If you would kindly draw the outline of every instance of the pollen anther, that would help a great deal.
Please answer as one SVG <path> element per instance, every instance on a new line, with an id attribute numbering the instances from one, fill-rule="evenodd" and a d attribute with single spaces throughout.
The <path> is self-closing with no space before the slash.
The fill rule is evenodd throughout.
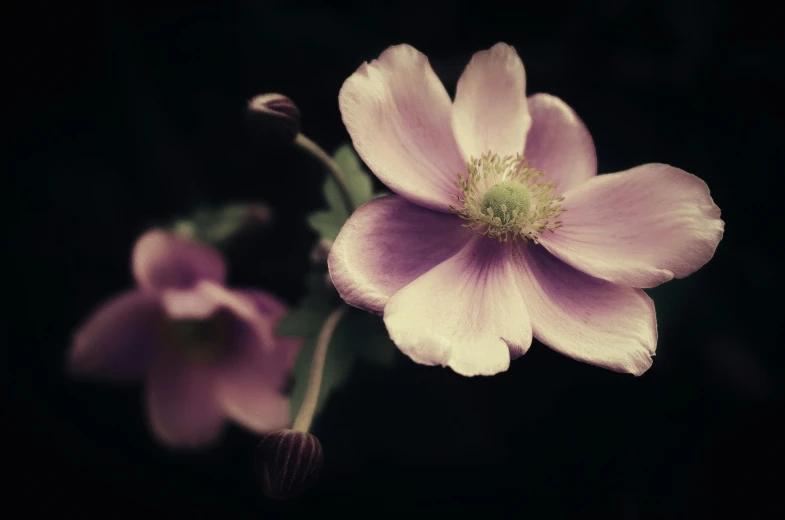
<path id="1" fill-rule="evenodd" d="M 556 219 L 564 209 L 561 205 L 563 197 L 553 197 L 554 182 L 536 182 L 545 173 L 530 167 L 525 158 L 520 154 L 502 157 L 489 152 L 478 158 L 471 157 L 467 164 L 467 171 L 458 174 L 457 186 L 461 193 L 455 197 L 458 203 L 449 207 L 468 223 L 463 225 L 482 235 L 504 242 L 510 239 L 538 242 L 538 237 L 546 230 L 553 231 L 562 225 Z"/>

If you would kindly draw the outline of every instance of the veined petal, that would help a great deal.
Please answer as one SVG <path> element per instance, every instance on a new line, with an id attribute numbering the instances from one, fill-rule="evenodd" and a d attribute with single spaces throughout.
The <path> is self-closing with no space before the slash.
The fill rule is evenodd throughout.
<path id="1" fill-rule="evenodd" d="M 566 211 L 559 218 L 564 224 L 552 234 L 546 233 L 540 239 L 544 247 L 569 264 L 593 276 L 630 287 L 649 288 L 674 278 L 682 278 L 696 271 L 711 259 L 723 235 L 724 227 L 719 208 L 714 204 L 706 184 L 696 176 L 665 164 L 646 164 L 623 172 L 598 176 L 564 194 Z"/>
<path id="2" fill-rule="evenodd" d="M 641 290 L 617 285 L 590 276 L 566 264 L 541 247 L 531 244 L 516 251 L 517 278 L 529 311 L 534 336 L 549 347 L 571 358 L 615 371 L 641 375 L 651 366 L 657 343 L 657 326 L 653 301 Z"/>
<path id="3" fill-rule="evenodd" d="M 69 354 L 70 369 L 73 373 L 95 375 L 120 379 L 141 377 L 147 371 L 157 339 L 155 329 L 163 313 L 158 295 L 138 290 L 133 290 L 121 294 L 105 303 L 91 315 L 75 334 Z"/>
<path id="4" fill-rule="evenodd" d="M 225 282 L 226 268 L 223 258 L 217 250 L 196 241 L 182 238 L 161 229 L 155 229 L 145 233 L 137 241 L 132 252 L 132 271 L 139 286 L 145 289 L 162 289 L 169 288 L 186 289 L 192 287 L 198 280 L 210 280 L 220 283 Z"/>
<path id="5" fill-rule="evenodd" d="M 478 158 L 490 150 L 501 157 L 523 153 L 525 138 L 531 124 L 525 93 L 526 81 L 524 66 L 514 48 L 500 42 L 488 50 L 477 52 L 472 58 L 457 84 L 452 120 L 454 134 L 466 160 L 471 157 Z"/>
<path id="6" fill-rule="evenodd" d="M 226 367 L 235 364 L 249 366 L 256 377 L 267 381 L 271 387 L 279 389 L 286 387 L 289 377 L 289 373 L 293 367 L 302 344 L 302 339 L 296 338 L 279 336 L 274 332 L 285 313 L 287 307 L 275 297 L 263 291 L 244 290 L 242 291 L 232 291 L 256 306 L 258 318 L 249 319 L 245 316 L 235 313 L 236 323 L 233 334 L 234 350 L 238 354 L 232 357 Z M 264 320 L 273 335 L 272 339 L 274 348 L 270 349 L 260 343 L 260 336 L 257 331 L 258 325 L 257 320 Z"/>
<path id="7" fill-rule="evenodd" d="M 401 351 L 420 364 L 449 366 L 456 372 L 466 376 L 491 375 L 508 370 L 511 358 L 519 357 L 528 350 L 532 340 L 532 333 L 528 311 L 511 265 L 510 244 L 502 244 L 477 236 L 457 254 L 421 276 L 396 293 L 384 308 L 384 320 L 391 338 Z"/>
<path id="8" fill-rule="evenodd" d="M 241 292 L 236 292 L 214 282 L 202 280 L 192 289 L 185 290 L 169 289 L 162 292 L 163 305 L 167 315 L 174 319 L 205 319 L 211 316 L 220 308 L 227 309 L 250 325 L 257 336 L 259 343 L 265 348 L 272 350 L 275 344 L 274 329 L 271 318 L 259 312 L 256 299 Z"/>
<path id="9" fill-rule="evenodd" d="M 528 110 L 532 120 L 532 125 L 527 135 L 524 155 L 528 160 L 530 166 L 545 172 L 539 182 L 552 181 L 556 183 L 554 194 L 559 195 L 565 191 L 597 175 L 597 162 L 594 144 L 588 129 L 573 110 L 563 100 L 548 94 L 536 94 L 528 98 Z"/>
<path id="10" fill-rule="evenodd" d="M 447 212 L 452 200 L 451 195 L 457 194 L 456 179 L 466 168 L 451 128 L 452 104 L 449 95 L 429 64 L 427 57 L 409 45 L 398 45 L 389 48 L 380 55 L 379 59 L 362 65 L 343 85 L 339 94 L 339 105 L 344 123 L 359 155 L 377 177 L 395 192 L 415 203 L 438 211 Z"/>
<path id="11" fill-rule="evenodd" d="M 276 337 L 275 348 L 269 351 L 260 344 L 258 336 L 254 331 L 254 324 L 243 320 L 238 316 L 233 332 L 233 342 L 230 356 L 222 361 L 216 371 L 216 389 L 218 402 L 227 417 L 256 432 L 263 432 L 286 427 L 289 423 L 290 413 L 289 399 L 286 393 L 286 387 L 302 343 L 301 339 Z M 271 325 L 275 327 L 278 321 L 276 318 Z"/>
<path id="12" fill-rule="evenodd" d="M 438 264 L 454 255 L 474 236 L 472 232 L 462 227 L 458 217 L 431 211 L 411 203 L 395 194 L 375 199 L 365 204 L 354 213 L 342 228 L 331 249 L 328 259 L 329 270 L 333 282 L 340 295 L 347 303 L 380 314 L 393 294 Z"/>
<path id="13" fill-rule="evenodd" d="M 232 292 L 254 303 L 256 308 L 259 313 L 276 321 L 285 315 L 287 311 L 287 307 L 285 303 L 277 297 L 264 291 L 249 289 L 233 289 Z"/>
<path id="14" fill-rule="evenodd" d="M 173 446 L 196 447 L 213 442 L 220 436 L 223 422 L 222 412 L 215 396 L 214 386 L 215 372 L 213 366 L 209 364 L 186 363 L 163 347 L 157 351 L 147 382 L 147 405 L 150 422 L 153 431 L 161 440 Z"/>
<path id="15" fill-rule="evenodd" d="M 217 390 L 217 398 L 226 417 L 234 421 L 241 426 L 257 433 L 267 432 L 287 427 L 290 423 L 290 399 L 275 388 L 271 387 L 257 377 L 249 377 L 244 373 L 237 376 L 229 376 L 220 380 Z"/>
<path id="16" fill-rule="evenodd" d="M 164 311 L 169 318 L 180 320 L 195 320 L 206 319 L 213 315 L 220 306 L 216 300 L 198 289 L 188 289 L 184 290 L 174 289 L 168 289 L 161 292 L 161 299 Z"/>

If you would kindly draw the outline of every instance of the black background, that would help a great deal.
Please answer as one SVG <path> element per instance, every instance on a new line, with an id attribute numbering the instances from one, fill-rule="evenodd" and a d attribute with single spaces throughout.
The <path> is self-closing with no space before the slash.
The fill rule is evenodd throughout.
<path id="1" fill-rule="evenodd" d="M 783 240 L 779 225 L 784 129 L 781 22 L 755 2 L 577 2 L 451 3 L 439 8 L 408 0 L 393 3 L 344 2 L 315 9 L 295 3 L 230 2 L 180 9 L 99 5 L 27 5 L 7 17 L 5 83 L 15 91 L 4 100 L 13 168 L 7 198 L 11 208 L 6 246 L 12 260 L 5 292 L 13 310 L 6 311 L 3 348 L 5 471 L 13 483 L 7 495 L 27 509 L 112 517 L 166 513 L 191 518 L 261 518 L 268 512 L 360 512 L 372 516 L 406 510 L 508 512 L 519 518 L 714 518 L 726 514 L 756 519 L 775 506 L 782 461 L 781 311 L 774 279 L 782 260 L 772 252 Z M 425 53 L 450 92 L 471 55 L 500 41 L 515 45 L 526 66 L 529 93 L 548 92 L 565 99 L 584 120 L 595 139 L 601 172 L 618 171 L 649 162 L 671 163 L 707 180 L 727 226 L 715 258 L 697 274 L 650 291 L 658 307 L 660 338 L 654 366 L 641 378 L 612 373 L 564 358 L 538 343 L 506 373 L 490 378 L 463 378 L 446 369 L 417 366 L 399 353 L 394 370 L 366 367 L 335 395 L 313 428 L 325 448 L 326 468 L 320 483 L 305 498 L 283 503 L 267 501 L 259 491 L 251 471 L 256 437 L 232 426 L 217 447 L 201 453 L 171 452 L 151 438 L 142 411 L 140 386 L 71 382 L 64 372 L 64 356 L 74 329 L 104 298 L 131 285 L 128 257 L 133 240 L 149 226 L 165 223 L 201 203 L 260 200 L 273 206 L 275 228 L 231 254 L 231 282 L 261 286 L 296 304 L 314 237 L 302 217 L 321 205 L 321 168 L 282 141 L 260 135 L 244 118 L 245 102 L 260 92 L 283 92 L 301 107 L 303 132 L 330 151 L 348 140 L 337 106 L 337 91 L 353 70 L 394 43 L 410 43 Z"/>

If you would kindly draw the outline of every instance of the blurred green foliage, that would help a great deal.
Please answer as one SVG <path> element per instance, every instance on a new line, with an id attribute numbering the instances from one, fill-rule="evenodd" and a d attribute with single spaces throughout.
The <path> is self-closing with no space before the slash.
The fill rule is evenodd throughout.
<path id="1" fill-rule="evenodd" d="M 380 317 L 351 307 L 336 327 L 328 349 L 315 416 L 317 416 L 326 402 L 331 392 L 345 383 L 358 360 L 381 365 L 390 365 L 394 359 L 395 347 L 388 336 Z M 294 383 L 292 389 L 292 421 L 296 415 L 304 398 L 309 376 L 311 362 L 319 333 L 327 317 L 338 305 L 342 305 L 323 273 L 310 273 L 306 280 L 308 291 L 298 306 L 283 318 L 279 324 L 277 331 L 278 335 L 302 337 L 305 341 L 296 363 L 293 373 Z"/>
<path id="2" fill-rule="evenodd" d="M 319 414 L 332 391 L 345 384 L 357 360 L 384 365 L 393 362 L 395 349 L 379 317 L 351 307 L 338 324 L 329 345 L 315 416 Z M 322 267 L 310 273 L 306 280 L 307 293 L 298 306 L 282 319 L 278 328 L 279 335 L 303 337 L 305 342 L 293 372 L 294 384 L 292 390 L 292 421 L 298 412 L 304 397 L 317 338 L 328 315 L 339 305 L 343 305 Z M 319 234 L 319 240 L 333 242 L 352 211 L 380 194 L 374 194 L 372 180 L 350 143 L 344 144 L 332 155 L 345 177 L 350 198 L 354 208 L 348 208 L 336 180 L 331 175 L 326 178 L 323 185 L 323 193 L 328 209 L 315 212 L 306 217 L 311 228 Z"/>
<path id="3" fill-rule="evenodd" d="M 352 212 L 352 208 L 347 208 L 336 180 L 331 176 L 327 176 L 323 186 L 323 193 L 328 206 L 328 210 L 323 210 L 312 213 L 307 218 L 308 225 L 321 236 L 320 238 L 332 241 L 337 237 L 339 231 Z M 344 144 L 334 153 L 333 158 L 339 166 L 345 177 L 350 198 L 355 208 L 358 208 L 376 196 L 382 195 L 382 193 L 373 194 L 372 180 L 369 174 L 365 171 L 359 158 L 350 144 Z"/>

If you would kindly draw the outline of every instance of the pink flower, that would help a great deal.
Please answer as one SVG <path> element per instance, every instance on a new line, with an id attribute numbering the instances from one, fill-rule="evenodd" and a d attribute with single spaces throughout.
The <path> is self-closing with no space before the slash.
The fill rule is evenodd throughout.
<path id="1" fill-rule="evenodd" d="M 665 164 L 646 164 L 622 172 L 597 176 L 595 149 L 589 132 L 574 112 L 560 99 L 543 93 L 526 98 L 524 66 L 513 48 L 501 43 L 474 55 L 460 79 L 453 102 L 422 53 L 405 44 L 389 48 L 375 61 L 363 64 L 344 84 L 339 95 L 340 110 L 356 150 L 371 170 L 396 194 L 372 200 L 352 215 L 334 242 L 328 261 L 333 282 L 345 302 L 382 315 L 391 338 L 403 352 L 419 364 L 448 366 L 462 375 L 491 375 L 507 370 L 511 360 L 526 353 L 534 336 L 558 352 L 577 360 L 639 376 L 651 366 L 658 337 L 653 301 L 641 290 L 695 272 L 712 257 L 725 228 L 705 183 L 693 175 Z"/>
<path id="2" fill-rule="evenodd" d="M 152 230 L 139 237 L 132 254 L 132 269 L 138 287 L 118 295 L 99 308 L 76 333 L 69 353 L 70 368 L 75 374 L 100 376 L 111 379 L 146 378 L 147 411 L 153 432 L 163 441 L 171 445 L 196 446 L 213 442 L 220 434 L 225 420 L 230 419 L 251 430 L 261 432 L 287 427 L 289 421 L 289 401 L 283 392 L 301 344 L 300 340 L 276 337 L 275 325 L 287 310 L 277 298 L 264 292 L 249 290 L 230 290 L 225 287 L 226 268 L 220 253 L 206 245 L 181 238 L 161 230 Z"/>

